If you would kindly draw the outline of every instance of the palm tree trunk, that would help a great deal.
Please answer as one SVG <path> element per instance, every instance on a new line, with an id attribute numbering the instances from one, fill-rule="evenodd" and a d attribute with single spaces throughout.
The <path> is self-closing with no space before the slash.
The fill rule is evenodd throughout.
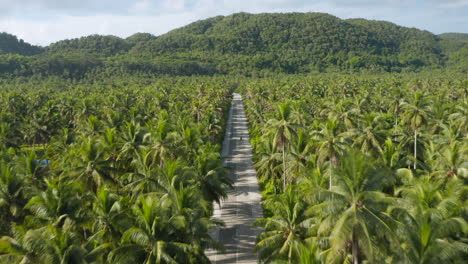
<path id="1" fill-rule="evenodd" d="M 333 169 L 336 162 L 336 157 L 333 151 L 330 158 L 330 168 L 329 185 L 329 190 L 331 190 L 332 186 L 332 179 Z"/>
<path id="2" fill-rule="evenodd" d="M 414 134 L 414 164 L 413 169 L 416 170 L 417 162 L 417 129 L 415 129 Z"/>
<path id="3" fill-rule="evenodd" d="M 353 264 L 358 264 L 359 262 L 358 258 L 359 252 L 359 247 L 358 242 L 355 235 L 355 233 L 353 230 L 352 241 L 352 248 Z"/>
<path id="4" fill-rule="evenodd" d="M 394 141 L 396 144 L 397 139 L 397 135 L 398 121 L 398 115 L 395 115 L 395 119 L 394 132 Z"/>
<path id="5" fill-rule="evenodd" d="M 285 153 L 285 145 L 283 142 L 282 146 L 282 150 L 283 166 L 283 191 L 285 190 L 286 186 L 286 170 Z"/>

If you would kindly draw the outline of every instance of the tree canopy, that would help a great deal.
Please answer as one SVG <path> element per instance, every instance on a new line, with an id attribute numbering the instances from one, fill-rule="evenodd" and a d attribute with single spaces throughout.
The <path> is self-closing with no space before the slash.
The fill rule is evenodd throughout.
<path id="1" fill-rule="evenodd" d="M 137 33 L 125 39 L 114 36 L 93 35 L 79 38 L 59 41 L 44 48 L 33 46 L 19 40 L 14 36 L 4 33 L 0 37 L 0 55 L 0 69 L 0 76 L 56 75 L 81 79 L 87 72 L 102 71 L 112 72 L 119 71 L 130 73 L 140 72 L 179 75 L 201 75 L 224 74 L 259 75 L 282 73 L 357 72 L 413 72 L 447 68 L 461 73 L 468 70 L 466 64 L 467 51 L 466 34 L 450 33 L 437 36 L 427 31 L 399 26 L 389 22 L 360 19 L 350 19 L 344 20 L 328 14 L 320 13 L 277 13 L 259 14 L 237 13 L 229 16 L 219 16 L 195 22 L 157 37 L 147 33 Z M 22 56 L 36 55 L 31 57 Z"/>

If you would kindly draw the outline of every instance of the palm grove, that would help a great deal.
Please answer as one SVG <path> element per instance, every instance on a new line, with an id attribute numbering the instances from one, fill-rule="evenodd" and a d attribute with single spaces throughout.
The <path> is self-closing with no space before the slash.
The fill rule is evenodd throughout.
<path id="1" fill-rule="evenodd" d="M 265 218 L 255 223 L 265 229 L 258 239 L 256 248 L 262 262 L 295 263 L 463 263 L 468 257 L 467 194 L 468 160 L 467 123 L 467 80 L 438 77 L 419 79 L 397 76 L 364 77 L 332 76 L 327 77 L 293 77 L 271 80 L 255 80 L 245 86 L 246 103 L 258 176 L 263 188 Z"/>
<path id="2" fill-rule="evenodd" d="M 245 99 L 256 168 L 262 190 L 264 217 L 255 224 L 265 229 L 258 238 L 256 247 L 261 263 L 461 263 L 468 258 L 467 220 L 468 134 L 467 34 L 434 35 L 430 32 L 401 27 L 387 22 L 357 19 L 343 20 L 327 14 L 238 14 L 196 22 L 158 37 L 139 33 L 125 39 L 96 35 L 58 42 L 44 48 L 33 46 L 6 33 L 0 33 L 0 263 L 209 263 L 204 251 L 209 248 L 224 249 L 208 235 L 211 228 L 223 224 L 212 218 L 212 205 L 225 197 L 232 184 L 221 164 L 220 147 L 232 92 L 241 93 Z"/>
<path id="3" fill-rule="evenodd" d="M 209 263 L 204 251 L 207 247 L 222 249 L 220 245 L 209 236 L 208 229 L 221 223 L 211 219 L 212 203 L 224 197 L 231 184 L 221 164 L 218 142 L 223 131 L 225 114 L 234 84 L 223 79 L 173 79 L 160 80 L 128 77 L 120 79 L 77 83 L 60 82 L 58 87 L 51 88 L 53 81 L 23 83 L 19 91 L 16 83 L 3 85 L 0 100 L 2 107 L 0 114 L 0 204 L 1 216 L 0 263 Z"/>

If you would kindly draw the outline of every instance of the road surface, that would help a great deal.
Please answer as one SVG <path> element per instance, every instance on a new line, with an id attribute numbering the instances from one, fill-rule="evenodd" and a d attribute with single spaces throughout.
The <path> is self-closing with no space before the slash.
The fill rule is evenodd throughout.
<path id="1" fill-rule="evenodd" d="M 213 264 L 232 263 L 252 264 L 257 263 L 257 256 L 254 252 L 254 248 L 257 235 L 262 231 L 260 229 L 251 227 L 254 220 L 262 217 L 261 198 L 255 171 L 252 160 L 252 150 L 248 132 L 247 121 L 241 96 L 234 93 L 225 138 L 223 143 L 222 156 L 225 157 L 225 166 L 230 169 L 229 175 L 234 183 L 234 189 L 229 192 L 226 200 L 222 201 L 221 206 L 214 205 L 214 218 L 223 220 L 226 226 L 212 231 L 213 238 L 224 244 L 226 251 L 224 254 L 208 250 L 207 255 Z"/>

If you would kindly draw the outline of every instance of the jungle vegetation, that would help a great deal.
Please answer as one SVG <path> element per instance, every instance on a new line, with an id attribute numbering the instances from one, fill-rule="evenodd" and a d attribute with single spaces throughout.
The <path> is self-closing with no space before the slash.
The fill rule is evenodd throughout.
<path id="1" fill-rule="evenodd" d="M 220 146 L 231 93 L 236 86 L 235 82 L 221 78 L 199 79 L 195 78 L 165 79 L 126 76 L 127 77 L 87 81 L 76 83 L 54 80 L 7 84 L 2 84 L 0 96 L 0 227 L 0 263 L 210 263 L 204 253 L 207 248 L 223 249 L 221 245 L 210 237 L 208 230 L 222 223 L 211 218 L 213 202 L 220 202 L 232 184 L 221 164 Z"/>
<path id="2" fill-rule="evenodd" d="M 114 36 L 93 35 L 74 39 L 61 40 L 46 47 L 32 46 L 6 33 L 0 33 L 0 76 L 6 77 L 31 76 L 36 75 L 47 76 L 51 75 L 80 80 L 87 73 L 101 72 L 118 73 L 137 73 L 179 75 L 200 75 L 231 74 L 249 76 L 270 76 L 280 73 L 292 74 L 334 72 L 349 73 L 418 72 L 435 70 L 468 73 L 467 63 L 468 45 L 465 34 L 448 33 L 438 36 L 426 31 L 399 26 L 389 22 L 360 19 L 350 19 L 344 20 L 328 14 L 320 13 L 294 13 L 260 14 L 237 13 L 229 16 L 220 16 L 198 21 L 159 36 L 143 33 L 137 33 L 125 39 Z"/>
<path id="3" fill-rule="evenodd" d="M 313 13 L 257 14 L 238 13 L 199 21 L 160 36 L 140 32 L 127 38 L 95 35 L 62 41 L 43 47 L 31 45 L 10 34 L 0 32 L 0 263 L 209 263 L 204 250 L 211 248 L 222 251 L 223 247 L 209 235 L 209 229 L 224 224 L 212 218 L 212 205 L 225 197 L 232 184 L 222 163 L 220 152 L 231 95 L 235 91 L 244 96 L 257 174 L 262 189 L 264 218 L 255 223 L 264 229 L 255 247 L 261 263 L 462 263 L 468 258 L 468 119 L 468 45 L 466 34 L 452 33 L 439 35 L 382 21 L 355 19 L 343 20 L 327 14 Z"/>
<path id="4" fill-rule="evenodd" d="M 254 80 L 243 86 L 258 178 L 262 186 L 265 217 L 255 223 L 266 230 L 258 237 L 257 248 L 261 263 L 462 263 L 468 258 L 468 149 L 467 94 L 468 82 L 465 78 L 439 77 L 422 78 L 394 76 L 355 76 L 287 77 Z"/>

